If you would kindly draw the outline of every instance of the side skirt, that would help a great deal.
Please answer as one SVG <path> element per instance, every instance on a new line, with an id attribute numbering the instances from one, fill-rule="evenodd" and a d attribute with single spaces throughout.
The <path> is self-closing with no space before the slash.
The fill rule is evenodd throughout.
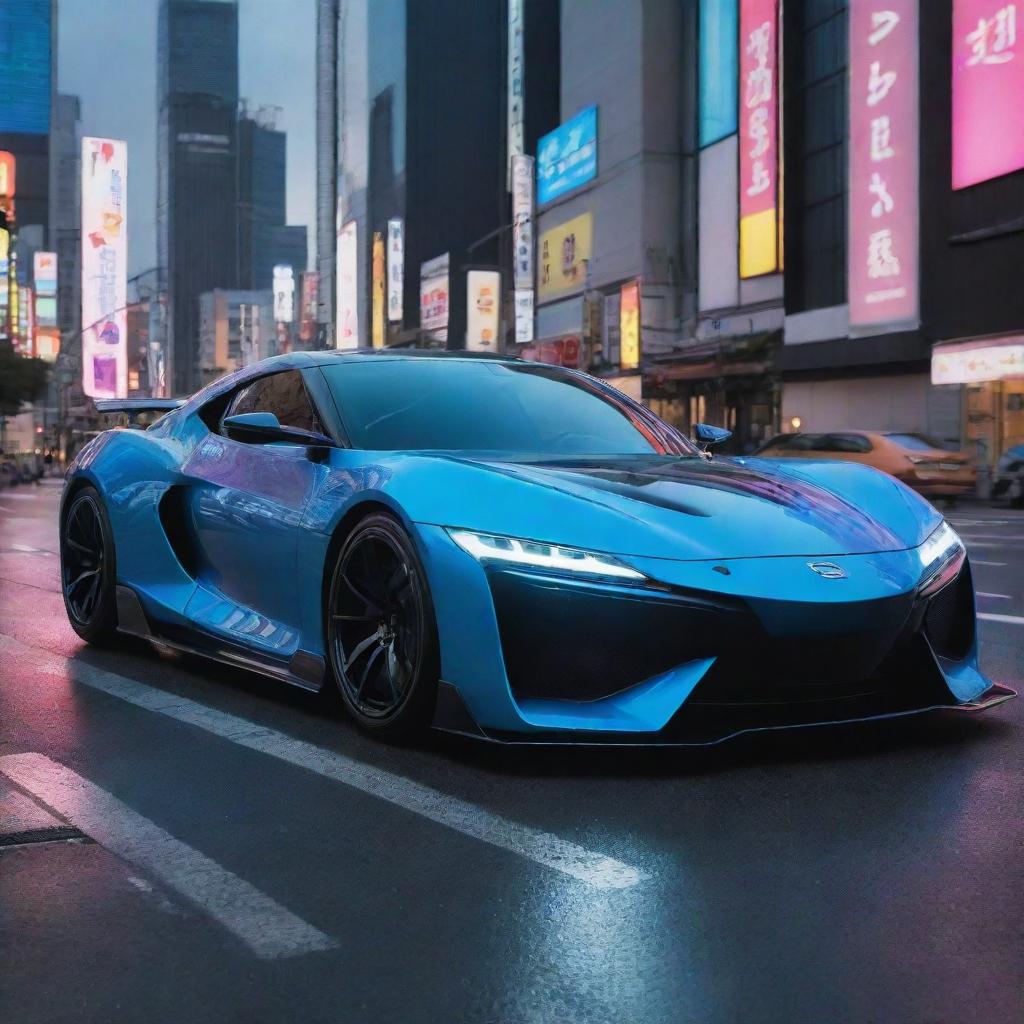
<path id="1" fill-rule="evenodd" d="M 209 646 L 191 643 L 164 635 L 152 627 L 135 591 L 128 587 L 119 584 L 115 589 L 119 631 L 180 652 L 195 655 L 226 664 L 250 670 L 310 692 L 318 692 L 322 689 L 326 674 L 325 660 L 320 656 L 299 649 L 286 664 L 265 660 L 251 652 L 240 650 L 225 644 L 221 639 L 199 634 L 209 641 Z"/>

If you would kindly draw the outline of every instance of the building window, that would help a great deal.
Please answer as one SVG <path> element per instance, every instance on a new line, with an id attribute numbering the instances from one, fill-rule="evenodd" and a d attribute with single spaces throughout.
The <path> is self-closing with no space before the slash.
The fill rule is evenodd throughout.
<path id="1" fill-rule="evenodd" d="M 848 119 L 847 114 L 848 11 L 846 0 L 793 0 L 785 5 L 784 30 L 785 73 L 784 78 L 786 311 L 797 312 L 840 305 L 846 301 L 846 216 Z"/>

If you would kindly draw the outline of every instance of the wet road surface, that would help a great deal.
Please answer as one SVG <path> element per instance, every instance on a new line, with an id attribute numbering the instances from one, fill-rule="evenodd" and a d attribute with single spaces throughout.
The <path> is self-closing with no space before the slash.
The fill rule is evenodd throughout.
<path id="1" fill-rule="evenodd" d="M 359 735 L 334 700 L 294 691 L 259 676 L 131 644 L 116 652 L 87 649 L 67 625 L 59 591 L 56 528 L 58 481 L 0 491 L 0 1018 L 2 1022 L 325 1021 L 597 1022 L 1002 1024 L 1024 1019 L 1024 698 L 981 716 L 942 714 L 904 721 L 747 738 L 710 750 L 502 750 L 435 736 L 409 750 L 385 746 Z M 1019 688 L 1024 678 L 1024 513 L 965 505 L 948 515 L 969 545 L 979 597 L 983 666 L 991 677 Z"/>

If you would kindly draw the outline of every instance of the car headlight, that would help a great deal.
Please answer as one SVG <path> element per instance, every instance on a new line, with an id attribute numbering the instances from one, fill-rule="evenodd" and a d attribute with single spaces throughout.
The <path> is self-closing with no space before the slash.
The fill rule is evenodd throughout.
<path id="1" fill-rule="evenodd" d="M 960 538 L 948 523 L 944 521 L 919 547 L 918 552 L 923 572 L 922 582 L 919 588 L 919 596 L 927 596 L 938 591 L 958 575 L 966 557 L 966 551 Z"/>
<path id="2" fill-rule="evenodd" d="M 609 555 L 511 537 L 480 533 L 461 529 L 448 529 L 448 533 L 458 546 L 479 561 L 510 564 L 543 569 L 556 572 L 630 580 L 647 580 L 646 576 Z"/>

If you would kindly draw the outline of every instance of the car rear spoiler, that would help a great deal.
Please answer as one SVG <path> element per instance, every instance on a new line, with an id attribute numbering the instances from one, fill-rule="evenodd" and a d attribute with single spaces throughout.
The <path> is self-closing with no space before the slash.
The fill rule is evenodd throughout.
<path id="1" fill-rule="evenodd" d="M 185 404 L 186 399 L 142 398 L 127 398 L 125 399 L 101 399 L 94 402 L 97 412 L 104 414 L 116 414 L 121 413 L 127 415 L 130 427 L 136 425 L 140 413 L 153 412 L 165 413 L 179 408 Z"/>

